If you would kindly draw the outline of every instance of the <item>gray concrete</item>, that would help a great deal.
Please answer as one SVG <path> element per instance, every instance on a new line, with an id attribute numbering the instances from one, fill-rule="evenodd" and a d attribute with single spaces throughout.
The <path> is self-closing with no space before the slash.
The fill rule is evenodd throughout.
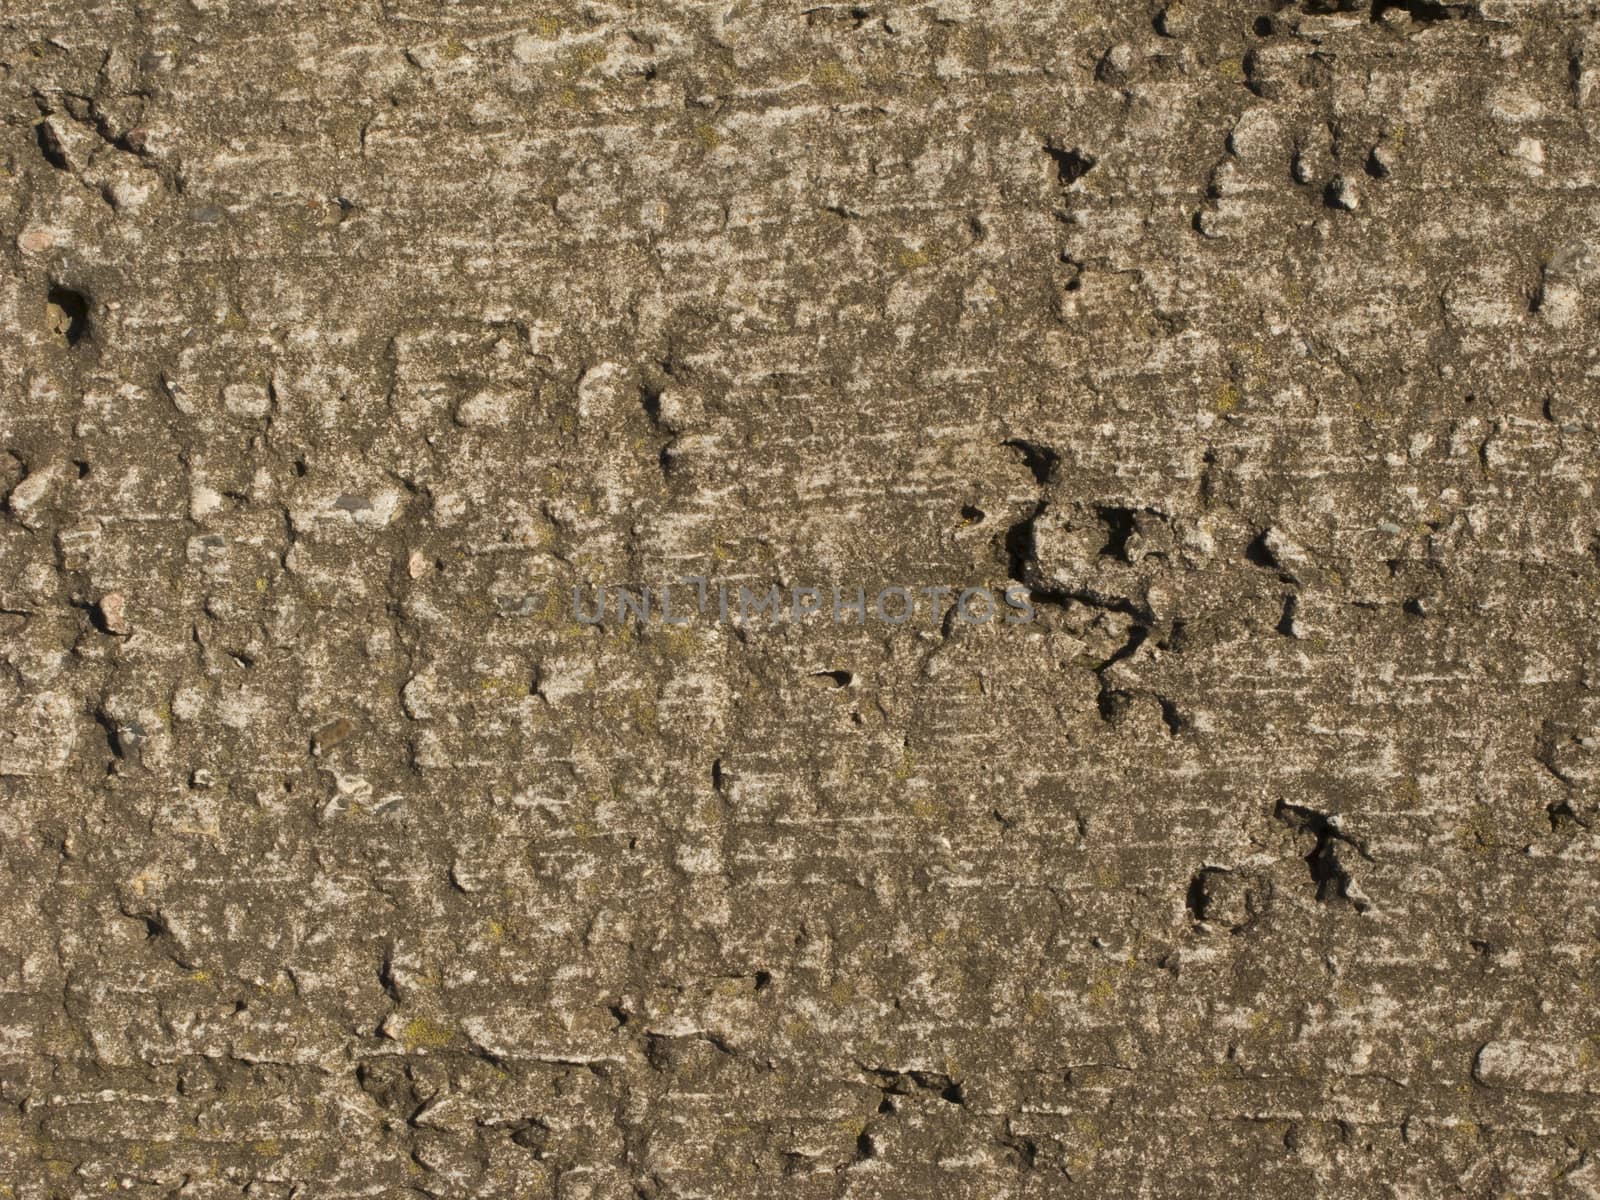
<path id="1" fill-rule="evenodd" d="M 1600 1196 L 1600 633 L 1597 17 L 1570 0 L 1133 4 L 1008 0 L 842 5 L 740 0 L 517 5 L 421 0 L 4 0 L 0 36 L 0 1197 L 777 1197 Z M 932 588 L 906 623 L 719 617 L 716 590 Z M 694 574 L 670 599 L 690 620 L 574 619 L 571 589 L 660 587 Z M 1019 596 L 979 624 L 950 611 L 964 587 Z"/>

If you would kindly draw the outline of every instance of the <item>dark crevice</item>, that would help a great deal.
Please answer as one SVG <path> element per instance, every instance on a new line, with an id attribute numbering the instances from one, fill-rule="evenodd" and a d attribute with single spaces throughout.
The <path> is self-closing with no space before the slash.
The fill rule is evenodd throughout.
<path id="1" fill-rule="evenodd" d="M 1298 607 L 1298 597 L 1292 593 L 1284 597 L 1284 602 L 1281 616 L 1275 628 L 1280 635 L 1292 638 L 1295 634 L 1295 618 Z"/>
<path id="2" fill-rule="evenodd" d="M 812 672 L 809 678 L 823 682 L 828 686 L 835 688 L 844 688 L 849 686 L 853 679 L 852 673 L 846 670 Z"/>
<path id="3" fill-rule="evenodd" d="M 641 387 L 641 402 L 643 408 L 653 425 L 660 426 L 660 403 L 663 390 L 649 386 Z"/>
<path id="4" fill-rule="evenodd" d="M 89 322 L 89 299 L 84 293 L 58 284 L 48 291 L 46 312 L 50 332 L 69 346 L 76 346 L 88 332 Z"/>
<path id="5" fill-rule="evenodd" d="M 551 1131 L 549 1125 L 536 1118 L 528 1118 L 519 1122 L 510 1139 L 518 1147 L 529 1150 L 536 1159 L 541 1159 Z"/>
<path id="6" fill-rule="evenodd" d="M 1372 20 L 1380 22 L 1388 11 L 1397 10 L 1407 13 L 1414 22 L 1425 24 L 1442 21 L 1473 19 L 1479 15 L 1476 4 L 1462 3 L 1458 4 L 1446 3 L 1435 0 L 1374 0 L 1371 11 Z"/>
<path id="7" fill-rule="evenodd" d="M 107 615 L 100 602 L 84 605 L 84 607 L 91 624 L 96 631 L 103 634 L 111 635 L 113 632 L 109 625 Z"/>
<path id="8" fill-rule="evenodd" d="M 1131 692 L 1109 688 L 1102 680 L 1101 689 L 1097 698 L 1097 708 L 1102 721 L 1115 724 L 1133 704 L 1134 696 Z"/>
<path id="9" fill-rule="evenodd" d="M 1100 551 L 1101 555 L 1129 561 L 1127 545 L 1130 537 L 1137 531 L 1137 512 L 1132 508 L 1103 506 L 1096 509 L 1097 516 L 1107 529 L 1108 539 Z"/>
<path id="10" fill-rule="evenodd" d="M 469 1037 L 466 1052 L 471 1056 L 501 1071 L 510 1071 L 510 1065 L 508 1060 L 490 1050 Z"/>
<path id="11" fill-rule="evenodd" d="M 670 1039 L 657 1034 L 647 1034 L 645 1041 L 645 1056 L 651 1068 L 657 1071 L 669 1070 L 672 1066 L 671 1043 Z"/>
<path id="12" fill-rule="evenodd" d="M 1346 846 L 1362 858 L 1371 861 L 1365 845 L 1339 829 L 1334 818 L 1303 806 L 1292 805 L 1280 800 L 1275 807 L 1274 816 L 1297 832 L 1312 834 L 1317 841 L 1305 858 L 1313 881 L 1316 885 L 1316 898 L 1323 903 L 1342 898 L 1352 903 L 1358 912 L 1365 912 L 1368 906 L 1364 901 L 1349 893 L 1353 880 L 1340 851 Z"/>
<path id="13" fill-rule="evenodd" d="M 1003 538 L 1003 547 L 1006 555 L 1009 578 L 1032 588 L 1031 578 L 1038 574 L 1033 569 L 1034 545 L 1033 524 L 1046 509 L 1046 502 L 1040 501 L 1029 515 L 1008 528 Z"/>
<path id="14" fill-rule="evenodd" d="M 1187 910 L 1196 922 L 1206 920 L 1211 899 L 1207 885 L 1209 877 L 1224 872 L 1219 868 L 1204 868 L 1192 877 L 1187 889 L 1185 902 Z"/>
<path id="15" fill-rule="evenodd" d="M 1134 621 L 1123 644 L 1094 669 L 1100 684 L 1097 706 L 1101 719 L 1109 723 L 1119 720 L 1134 700 L 1134 694 L 1114 687 L 1104 674 L 1114 665 L 1131 657 L 1150 636 L 1155 621 L 1149 609 L 1127 598 L 1108 596 L 1086 589 L 1042 586 L 1034 557 L 1033 523 L 1046 510 L 1047 502 L 1041 501 L 1030 515 L 1007 530 L 1004 541 L 1009 577 L 1028 588 L 1030 601 L 1036 606 L 1053 605 L 1064 607 L 1072 601 L 1104 611 L 1121 613 Z M 1109 532 L 1104 554 L 1126 557 L 1126 542 L 1132 531 L 1134 520 L 1132 509 L 1105 508 L 1098 511 Z M 1173 734 L 1187 724 L 1169 701 L 1161 701 L 1164 720 Z"/>
<path id="16" fill-rule="evenodd" d="M 101 709 L 94 712 L 94 719 L 104 732 L 109 750 L 116 759 L 124 759 L 128 756 L 129 745 L 115 721 Z"/>
<path id="17" fill-rule="evenodd" d="M 1003 539 L 1009 578 L 1026 587 L 1033 604 L 1064 606 L 1071 601 L 1101 610 L 1122 613 L 1147 628 L 1155 623 L 1149 607 L 1124 597 L 1109 596 L 1086 588 L 1059 588 L 1040 583 L 1035 555 L 1033 523 L 1047 510 L 1048 501 L 1041 501 L 1028 516 L 1008 528 Z M 1126 655 L 1120 653 L 1102 665 L 1108 665 Z"/>
<path id="18" fill-rule="evenodd" d="M 1078 148 L 1064 149 L 1047 145 L 1044 148 L 1055 164 L 1059 183 L 1064 188 L 1068 187 L 1088 173 L 1097 164 L 1097 159 Z"/>
<path id="19" fill-rule="evenodd" d="M 1157 700 L 1161 710 L 1163 722 L 1171 735 L 1176 736 L 1188 727 L 1189 721 L 1182 713 L 1175 702 L 1167 698 L 1158 696 Z"/>
<path id="20" fill-rule="evenodd" d="M 1563 730 L 1546 721 L 1542 730 L 1535 760 L 1558 781 L 1569 788 L 1577 783 L 1562 766 L 1557 753 L 1566 738 Z"/>
<path id="21" fill-rule="evenodd" d="M 998 1138 L 999 1143 L 1012 1153 L 1019 1169 L 1026 1171 L 1034 1169 L 1037 1163 L 1039 1152 L 1038 1144 L 1033 1138 L 1016 1134 L 1007 1120 L 1005 1131 Z"/>
<path id="22" fill-rule="evenodd" d="M 1267 545 L 1268 533 L 1264 531 L 1259 535 L 1246 547 L 1245 554 L 1246 560 L 1255 565 L 1276 570 L 1281 569 L 1281 565 L 1276 557 Z"/>
<path id="23" fill-rule="evenodd" d="M 1579 828 L 1586 830 L 1590 827 L 1588 822 L 1579 817 L 1568 799 L 1565 798 L 1547 805 L 1547 814 L 1552 833 L 1570 834 Z"/>
<path id="24" fill-rule="evenodd" d="M 1136 697 L 1133 693 L 1113 687 L 1105 672 L 1135 654 L 1155 629 L 1156 621 L 1149 607 L 1126 597 L 1110 595 L 1088 588 L 1064 588 L 1042 584 L 1035 555 L 1034 524 L 1047 509 L 1048 501 L 1041 500 L 1029 515 L 1007 529 L 1003 541 L 1009 577 L 1027 588 L 1030 602 L 1036 606 L 1055 605 L 1063 608 L 1074 602 L 1106 612 L 1116 612 L 1132 619 L 1124 643 L 1094 669 L 1100 684 L 1097 707 L 1103 721 L 1114 722 L 1121 718 Z M 1107 531 L 1107 540 L 1100 553 L 1104 556 L 1127 560 L 1129 540 L 1137 530 L 1138 511 L 1118 506 L 1101 506 L 1095 512 Z M 1169 733 L 1176 734 L 1188 724 L 1172 701 L 1157 697 Z M 1056 461 L 1052 451 L 1049 465 L 1040 464 L 1047 478 Z"/>
<path id="25" fill-rule="evenodd" d="M 1060 461 L 1060 456 L 1056 451 L 1040 444 L 1022 439 L 1008 439 L 1002 444 L 1021 453 L 1024 463 L 1041 487 L 1048 486 L 1052 480 Z"/>
<path id="26" fill-rule="evenodd" d="M 877 1085 L 886 1099 L 894 1095 L 905 1096 L 917 1091 L 933 1092 L 945 1102 L 962 1107 L 967 1103 L 963 1086 L 947 1074 L 917 1070 L 899 1071 L 891 1069 L 863 1067 L 868 1073 L 877 1077 L 881 1082 Z"/>
<path id="27" fill-rule="evenodd" d="M 385 955 L 377 970 L 377 978 L 383 990 L 392 1002 L 398 1005 L 402 1003 L 401 994 L 393 973 L 392 948 L 385 951 Z"/>
<path id="28" fill-rule="evenodd" d="M 1134 692 L 1114 687 L 1106 676 L 1107 669 L 1132 656 L 1149 637 L 1150 629 L 1144 625 L 1135 625 L 1128 630 L 1127 641 L 1094 670 L 1099 682 L 1097 706 L 1102 722 L 1115 723 L 1128 711 L 1137 697 Z"/>
<path id="29" fill-rule="evenodd" d="M 1128 630 L 1127 640 L 1108 658 L 1095 669 L 1097 674 L 1102 673 L 1112 666 L 1132 656 L 1149 636 L 1150 631 L 1148 627 L 1141 625 L 1136 625 Z"/>
<path id="30" fill-rule="evenodd" d="M 47 123 L 42 121 L 35 127 L 36 140 L 42 154 L 52 167 L 62 170 L 71 170 L 70 165 L 62 147 L 51 133 Z"/>
<path id="31" fill-rule="evenodd" d="M 195 963 L 172 929 L 170 921 L 158 910 L 130 910 L 124 906 L 122 914 L 140 922 L 145 931 L 145 940 L 151 947 L 185 970 L 194 970 Z"/>

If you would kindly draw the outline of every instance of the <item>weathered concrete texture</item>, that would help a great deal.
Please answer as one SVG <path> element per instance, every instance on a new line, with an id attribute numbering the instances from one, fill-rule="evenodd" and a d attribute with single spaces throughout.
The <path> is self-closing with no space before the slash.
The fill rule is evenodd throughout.
<path id="1" fill-rule="evenodd" d="M 0 889 L 0 1198 L 101 1196 L 932 1197 L 1600 1196 L 1600 633 L 1600 361 L 1600 23 L 1576 0 L 1101 3 L 1078 0 L 845 4 L 719 0 L 512 5 L 424 0 L 6 0 L 0 7 Z M 572 620 L 574 583 L 644 584 L 688 574 L 749 586 L 1026 586 L 1038 620 L 968 626 L 939 611 L 902 626 Z"/>

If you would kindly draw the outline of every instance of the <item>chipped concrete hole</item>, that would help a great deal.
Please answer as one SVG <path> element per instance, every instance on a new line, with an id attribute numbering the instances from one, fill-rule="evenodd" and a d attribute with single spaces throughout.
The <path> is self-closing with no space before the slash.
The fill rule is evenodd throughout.
<path id="1" fill-rule="evenodd" d="M 54 286 L 49 290 L 45 305 L 45 330 L 57 344 L 70 347 L 78 344 L 89 332 L 90 303 L 86 295 L 74 289 L 62 286 Z"/>

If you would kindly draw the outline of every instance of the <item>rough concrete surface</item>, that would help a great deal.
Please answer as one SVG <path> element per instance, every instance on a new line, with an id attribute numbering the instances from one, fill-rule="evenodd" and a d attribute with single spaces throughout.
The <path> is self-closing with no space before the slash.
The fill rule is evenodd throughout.
<path id="1" fill-rule="evenodd" d="M 1575 0 L 1276 2 L 571 0 L 0 0 L 0 1198 L 151 1197 L 1600 1197 L 1600 504 L 1600 12 Z M 848 604 L 914 588 L 903 623 Z M 969 588 L 997 598 L 979 622 L 957 610 Z M 780 605 L 721 615 L 743 587 Z"/>

